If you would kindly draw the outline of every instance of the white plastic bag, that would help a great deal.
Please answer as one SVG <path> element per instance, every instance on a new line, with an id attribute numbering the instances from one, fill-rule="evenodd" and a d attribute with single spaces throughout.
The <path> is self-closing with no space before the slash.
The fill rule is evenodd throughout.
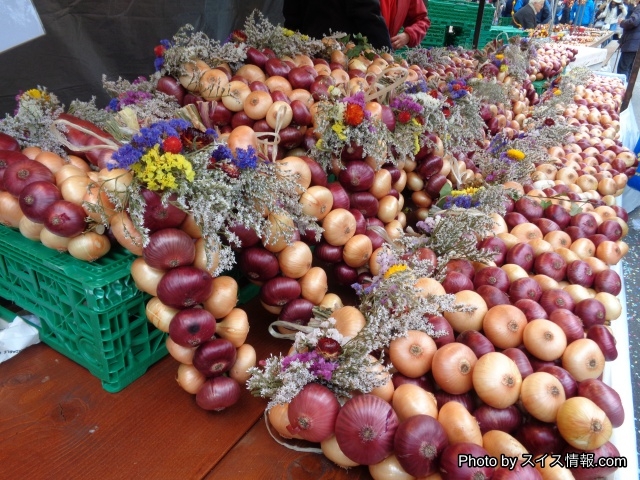
<path id="1" fill-rule="evenodd" d="M 1 363 L 16 355 L 29 346 L 39 343 L 40 341 L 38 330 L 24 321 L 21 316 L 16 316 L 14 320 L 10 323 L 4 320 L 0 319 L 0 363 Z"/>

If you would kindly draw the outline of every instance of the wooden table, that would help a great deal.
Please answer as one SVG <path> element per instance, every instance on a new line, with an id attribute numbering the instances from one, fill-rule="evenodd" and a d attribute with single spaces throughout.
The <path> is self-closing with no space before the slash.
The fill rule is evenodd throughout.
<path id="1" fill-rule="evenodd" d="M 111 395 L 102 389 L 100 381 L 85 369 L 40 342 L 0 365 L 0 476 L 3 480 L 76 479 L 179 479 L 183 480 L 200 479 L 319 479 L 371 479 L 365 466 L 346 471 L 338 467 L 321 455 L 290 450 L 276 443 L 266 430 L 263 415 L 267 400 L 252 397 L 247 390 L 236 405 L 221 412 L 206 412 L 196 405 L 194 396 L 181 389 L 174 380 L 178 364 L 172 357 L 166 357 L 154 365 L 140 378 L 120 392 Z M 259 358 L 289 350 L 290 342 L 272 338 L 267 333 L 267 325 L 276 318 L 264 311 L 257 300 L 244 305 L 252 324 L 248 342 L 255 347 Z"/>

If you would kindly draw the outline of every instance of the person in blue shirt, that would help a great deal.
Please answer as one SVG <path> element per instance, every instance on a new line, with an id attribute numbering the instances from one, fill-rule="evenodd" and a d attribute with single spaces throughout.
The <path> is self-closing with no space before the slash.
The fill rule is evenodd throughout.
<path id="1" fill-rule="evenodd" d="M 552 19 L 552 15 L 549 0 L 545 0 L 544 5 L 542 9 L 536 16 L 536 21 L 537 25 L 550 23 Z M 513 12 L 517 12 L 521 8 L 527 4 L 529 0 L 514 0 Z"/>
<path id="2" fill-rule="evenodd" d="M 586 26 L 593 25 L 595 18 L 595 5 L 593 0 L 576 0 L 571 10 L 571 23 L 578 26 Z"/>

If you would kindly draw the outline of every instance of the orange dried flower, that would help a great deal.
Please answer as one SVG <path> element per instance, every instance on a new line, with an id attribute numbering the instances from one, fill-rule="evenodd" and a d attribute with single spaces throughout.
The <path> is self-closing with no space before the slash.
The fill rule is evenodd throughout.
<path id="1" fill-rule="evenodd" d="M 351 103 L 347 105 L 344 116 L 344 120 L 347 125 L 353 126 L 357 126 L 363 122 L 365 115 L 363 108 L 359 105 Z"/>

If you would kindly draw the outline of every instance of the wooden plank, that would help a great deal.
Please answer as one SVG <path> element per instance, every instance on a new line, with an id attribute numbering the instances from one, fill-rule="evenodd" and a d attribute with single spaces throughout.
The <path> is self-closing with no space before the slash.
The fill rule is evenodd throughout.
<path id="1" fill-rule="evenodd" d="M 103 390 L 99 381 L 86 370 L 43 344 L 37 344 L 0 365 L 0 449 L 3 459 L 0 463 L 0 478 L 51 478 L 82 479 L 179 478 L 198 479 L 206 475 L 263 414 L 267 402 L 244 392 L 239 403 L 222 412 L 206 412 L 196 405 L 194 396 L 181 389 L 174 380 L 178 363 L 168 356 L 150 368 L 147 373 L 120 392 L 112 395 Z M 267 325 L 275 317 L 265 312 L 256 300 L 245 307 L 252 324 L 248 342 L 255 346 L 259 359 L 289 349 L 290 342 L 274 339 L 267 334 Z"/>
<path id="2" fill-rule="evenodd" d="M 256 424 L 213 469 L 204 479 L 208 480 L 229 479 L 251 479 L 272 480 L 290 479 L 301 480 L 368 480 L 372 479 L 367 467 L 361 466 L 347 470 L 337 466 L 322 454 L 297 451 L 278 444 L 270 435 L 262 418 Z M 319 445 L 303 442 L 297 442 L 300 446 L 314 447 Z"/>

